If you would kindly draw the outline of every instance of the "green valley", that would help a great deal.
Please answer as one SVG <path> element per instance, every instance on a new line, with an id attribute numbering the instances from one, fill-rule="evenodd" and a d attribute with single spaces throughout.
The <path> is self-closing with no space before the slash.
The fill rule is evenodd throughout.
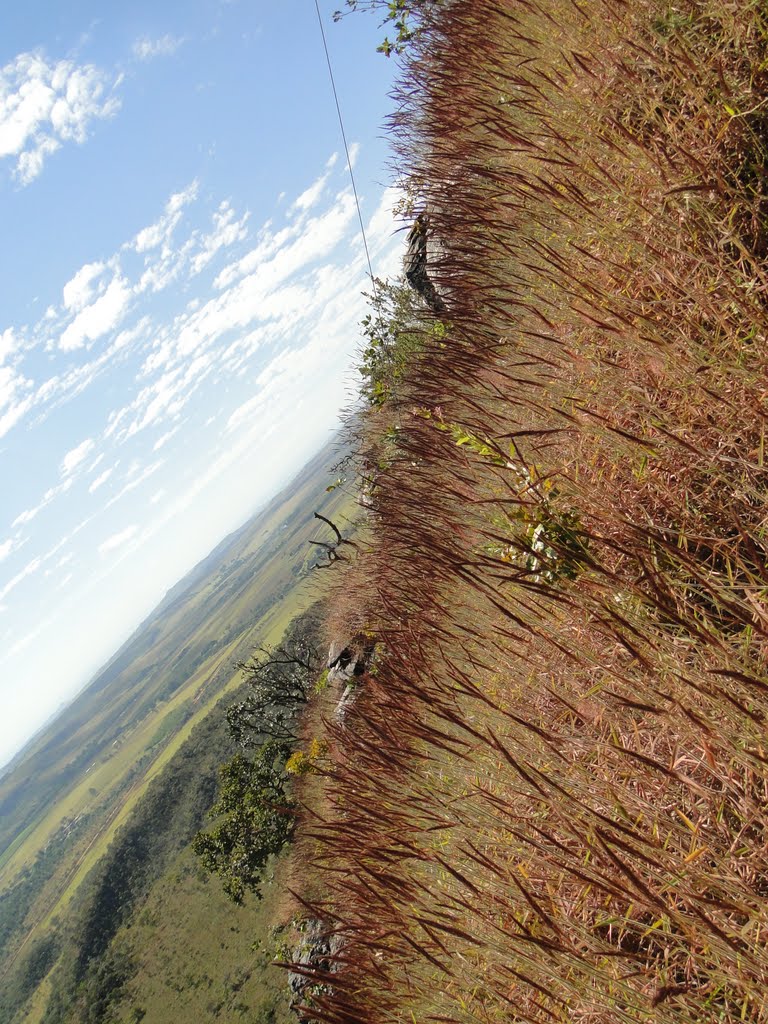
<path id="1" fill-rule="evenodd" d="M 75 1001 L 73 985 L 87 992 L 88 1020 L 98 1021 L 110 995 L 138 971 L 147 972 L 165 994 L 156 1005 L 177 1005 L 165 990 L 171 983 L 184 990 L 199 1019 L 215 1019 L 254 973 L 252 944 L 269 916 L 269 897 L 261 907 L 234 908 L 225 898 L 217 881 L 205 882 L 187 846 L 213 803 L 219 766 L 234 752 L 223 710 L 242 682 L 239 666 L 260 645 L 277 643 L 289 621 L 316 600 L 322 575 L 309 572 L 319 550 L 308 542 L 327 539 L 328 526 L 313 517 L 314 510 L 343 525 L 354 513 L 354 501 L 340 489 L 327 489 L 332 465 L 340 456 L 334 440 L 279 494 L 236 533 L 227 538 L 176 587 L 81 694 L 18 755 L 0 780 L 0 936 L 2 984 L 1 1020 L 66 1021 Z M 202 942 L 208 965 L 197 984 L 179 984 L 193 969 L 186 958 L 199 956 Z M 197 919 L 198 944 L 181 942 L 173 930 Z M 175 1010 L 167 1009 L 151 1019 L 173 1021 Z M 146 906 L 135 922 L 131 914 L 138 905 Z M 93 976 L 92 962 L 99 962 L 100 977 Z"/>

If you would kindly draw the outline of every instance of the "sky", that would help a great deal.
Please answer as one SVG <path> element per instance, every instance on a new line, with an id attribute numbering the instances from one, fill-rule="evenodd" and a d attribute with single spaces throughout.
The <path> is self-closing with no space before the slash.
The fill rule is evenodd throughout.
<path id="1" fill-rule="evenodd" d="M 313 0 L 136 0 L 124 5 L 98 0 L 27 0 L 0 9 L 0 352 L 0 765 L 89 680 L 179 578 L 280 488 L 332 436 L 353 396 L 367 266 Z M 341 0 L 320 3 L 375 274 L 397 276 L 403 237 L 391 212 L 397 196 L 384 129 L 395 67 L 374 49 L 384 34 L 375 16 L 356 14 L 334 24 L 330 16 Z"/>

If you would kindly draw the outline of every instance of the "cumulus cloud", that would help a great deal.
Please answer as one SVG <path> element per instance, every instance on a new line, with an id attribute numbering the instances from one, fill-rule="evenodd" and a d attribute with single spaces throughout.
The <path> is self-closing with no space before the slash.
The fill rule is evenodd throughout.
<path id="1" fill-rule="evenodd" d="M 304 191 L 293 203 L 291 209 L 305 211 L 316 205 L 322 195 L 329 178 L 329 173 L 325 173 Z"/>
<path id="2" fill-rule="evenodd" d="M 313 264 L 332 262 L 334 249 L 349 236 L 355 216 L 354 202 L 348 187 L 321 205 L 337 158 L 333 155 L 318 178 L 288 207 L 282 225 L 267 219 L 246 249 L 242 246 L 249 236 L 248 214 L 239 214 L 226 199 L 211 213 L 211 229 L 191 228 L 182 235 L 182 222 L 195 216 L 189 209 L 199 196 L 197 180 L 169 197 L 159 218 L 142 229 L 111 256 L 83 264 L 62 287 L 60 306 L 49 306 L 36 325 L 23 328 L 10 327 L 0 333 L 0 438 L 33 410 L 38 410 L 38 422 L 91 386 L 96 379 L 141 349 L 145 354 L 138 380 L 154 380 L 111 416 L 104 437 L 124 441 L 143 427 L 175 419 L 206 377 L 225 372 L 232 378 L 245 373 L 258 347 L 286 340 L 318 302 L 311 279 Z M 217 270 L 212 299 L 177 294 L 185 302 L 178 313 L 159 325 L 148 315 L 128 320 L 132 310 L 175 281 L 183 286 L 214 260 Z M 381 271 L 400 268 L 390 257 L 397 247 L 391 211 L 396 194 L 390 189 L 368 222 L 369 245 Z M 27 353 L 36 345 L 69 357 L 56 373 L 38 382 L 22 374 Z M 234 248 L 235 258 L 223 262 L 221 253 Z M 87 350 L 87 360 L 72 355 Z M 191 365 L 200 379 L 188 377 Z M 165 375 L 174 370 L 173 382 Z M 216 347 L 213 363 L 209 354 Z"/>
<path id="3" fill-rule="evenodd" d="M 117 273 L 100 296 L 90 304 L 81 309 L 59 338 L 59 348 L 66 352 L 81 348 L 88 341 L 94 341 L 116 328 L 123 318 L 128 306 L 132 290 L 127 281 L 121 274 Z"/>
<path id="4" fill-rule="evenodd" d="M 63 289 L 63 302 L 66 309 L 77 312 L 90 302 L 95 293 L 94 283 L 101 274 L 105 268 L 105 264 L 101 262 L 87 263 L 78 270 L 71 280 L 66 283 Z"/>
<path id="5" fill-rule="evenodd" d="M 29 523 L 47 506 L 58 496 L 69 490 L 73 482 L 73 478 L 69 475 L 65 480 L 47 490 L 40 501 L 37 505 L 20 513 L 15 519 L 12 524 L 13 528 Z"/>
<path id="6" fill-rule="evenodd" d="M 135 535 L 138 530 L 138 525 L 134 524 L 114 534 L 113 534 L 101 543 L 98 548 L 99 553 L 102 557 L 109 553 L 118 549 L 126 544 Z"/>
<path id="7" fill-rule="evenodd" d="M 43 560 L 40 556 L 34 558 L 18 573 L 0 589 L 0 602 L 27 577 L 36 572 L 42 564 Z"/>
<path id="8" fill-rule="evenodd" d="M 0 363 L 0 434 L 3 428 L 3 394 L 11 419 L 22 416 L 29 403 L 49 408 L 76 395 L 117 362 L 140 354 L 133 391 L 124 406 L 110 413 L 98 447 L 126 445 L 149 427 L 155 436 L 145 441 L 136 470 L 111 488 L 112 496 L 91 518 L 100 515 L 159 470 L 161 463 L 150 460 L 178 435 L 182 413 L 194 417 L 200 394 L 209 392 L 211 381 L 226 381 L 234 399 L 218 411 L 230 439 L 237 437 L 266 406 L 279 407 L 285 393 L 300 395 L 307 375 L 326 375 L 333 362 L 338 374 L 354 343 L 329 340 L 353 335 L 362 310 L 359 292 L 362 264 L 356 256 L 340 264 L 339 253 L 352 237 L 355 215 L 354 199 L 348 187 L 334 195 L 328 188 L 333 157 L 322 173 L 287 209 L 279 227 L 267 220 L 248 244 L 248 215 L 238 214 L 226 199 L 211 212 L 210 230 L 178 227 L 198 195 L 197 181 L 169 197 L 161 215 L 110 257 L 82 265 L 63 286 L 61 304 L 42 317 L 37 328 L 23 328 L 23 338 L 8 331 L 0 335 L 0 353 L 6 349 L 11 360 L 20 360 L 28 346 L 28 336 L 51 337 L 46 350 L 55 354 L 76 352 L 110 332 L 118 332 L 89 359 L 69 358 L 57 375 L 35 385 Z M 114 474 L 95 462 L 96 442 L 90 438 L 67 452 L 61 463 L 61 481 L 34 507 L 18 515 L 15 526 L 27 524 L 62 490 L 87 471 L 89 493 L 95 495 Z M 142 282 L 147 274 L 180 276 L 176 315 L 166 309 L 164 322 L 145 317 L 122 324 L 135 304 L 145 301 Z M 387 254 L 396 248 L 391 211 L 395 196 L 390 192 L 367 220 L 372 251 Z M 202 267 L 215 260 L 217 270 L 212 297 L 190 300 L 184 289 Z M 102 554 L 131 539 L 125 530 L 101 543 Z M 268 363 L 254 363 L 254 353 L 263 346 L 272 353 Z M 228 264 L 220 256 L 229 246 L 236 250 Z M 311 336 L 316 339 L 308 349 L 296 343 Z M 245 375 L 254 372 L 253 382 L 246 391 Z"/>
<path id="9" fill-rule="evenodd" d="M 93 65 L 78 65 L 68 59 L 50 63 L 42 54 L 26 52 L 19 55 L 0 70 L 0 157 L 15 159 L 14 175 L 24 186 L 39 175 L 47 158 L 66 142 L 84 143 L 93 120 L 108 118 L 119 109 L 119 101 L 109 88 L 109 75 Z"/>
<path id="10" fill-rule="evenodd" d="M 80 444 L 68 452 L 67 452 L 62 461 L 60 469 L 63 475 L 69 475 L 84 461 L 93 450 L 95 446 L 95 442 L 91 439 L 86 439 Z"/>
<path id="11" fill-rule="evenodd" d="M 24 415 L 33 403 L 32 384 L 18 368 L 18 359 L 16 355 L 20 342 L 12 327 L 0 332 L 0 438 L 4 436 Z"/>
<path id="12" fill-rule="evenodd" d="M 107 481 L 115 470 L 111 467 L 102 472 L 99 476 L 94 479 L 89 486 L 89 493 L 93 493 Z"/>
<path id="13" fill-rule="evenodd" d="M 153 452 L 159 451 L 163 447 L 178 433 L 179 427 L 176 426 L 167 431 L 155 441 L 152 448 Z"/>
<path id="14" fill-rule="evenodd" d="M 308 220 L 302 219 L 274 234 L 268 229 L 261 233 L 256 247 L 238 260 L 225 267 L 217 276 L 214 283 L 217 288 L 224 289 L 231 285 L 238 277 L 258 271 L 258 284 L 261 289 L 266 290 L 284 280 L 309 262 L 321 256 L 329 254 L 341 239 L 355 216 L 354 198 L 347 189 L 336 196 L 334 205 L 327 211 Z"/>
<path id="15" fill-rule="evenodd" d="M 247 212 L 239 221 L 235 216 L 235 212 L 228 201 L 223 201 L 213 216 L 214 227 L 212 231 L 203 237 L 201 243 L 201 251 L 196 254 L 192 260 L 192 273 L 197 274 L 207 265 L 219 250 L 244 240 L 247 236 L 246 222 L 250 218 Z"/>
<path id="16" fill-rule="evenodd" d="M 159 220 L 138 232 L 133 241 L 128 247 L 133 249 L 138 253 L 144 253 L 168 243 L 174 230 L 178 224 L 182 216 L 184 208 L 196 198 L 198 193 L 198 183 L 196 179 L 186 189 L 171 195 L 165 206 L 164 211 Z"/>
<path id="17" fill-rule="evenodd" d="M 147 61 L 157 57 L 173 55 L 177 51 L 184 41 L 182 37 L 177 37 L 167 34 L 161 37 L 153 39 L 148 37 L 143 37 L 135 41 L 132 49 L 134 55 L 138 60 Z"/>
<path id="18" fill-rule="evenodd" d="M 0 415 L 0 438 L 7 434 L 28 411 L 34 403 L 33 396 L 27 396 L 18 401 L 12 403 L 9 408 Z"/>
<path id="19" fill-rule="evenodd" d="M 27 388 L 29 383 L 17 370 L 10 366 L 6 365 L 0 365 L 0 409 L 17 404 L 22 392 Z"/>
<path id="20" fill-rule="evenodd" d="M 196 232 L 178 247 L 173 246 L 173 235 L 184 215 L 184 209 L 198 197 L 198 183 L 195 179 L 186 189 L 172 195 L 169 199 L 160 218 L 140 231 L 124 248 L 144 256 L 144 270 L 134 289 L 137 294 L 159 292 L 177 279 L 188 264 L 191 252 L 195 247 L 197 236 Z"/>
<path id="21" fill-rule="evenodd" d="M 17 340 L 15 334 L 12 328 L 8 328 L 0 333 L 0 365 L 14 352 L 17 347 Z"/>

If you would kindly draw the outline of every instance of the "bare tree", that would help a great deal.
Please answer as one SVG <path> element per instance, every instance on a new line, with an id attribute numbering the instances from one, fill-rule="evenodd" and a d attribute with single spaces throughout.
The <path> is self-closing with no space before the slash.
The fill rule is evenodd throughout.
<path id="1" fill-rule="evenodd" d="M 341 554 L 338 549 L 345 545 L 357 551 L 357 544 L 349 539 L 344 538 L 336 525 L 329 519 L 317 512 L 314 512 L 314 518 L 318 519 L 327 524 L 334 531 L 336 538 L 336 542 L 327 542 L 315 540 L 310 540 L 309 543 L 323 548 L 328 559 L 326 564 L 317 563 L 312 569 L 324 569 L 328 568 L 338 561 L 348 561 L 345 555 Z"/>

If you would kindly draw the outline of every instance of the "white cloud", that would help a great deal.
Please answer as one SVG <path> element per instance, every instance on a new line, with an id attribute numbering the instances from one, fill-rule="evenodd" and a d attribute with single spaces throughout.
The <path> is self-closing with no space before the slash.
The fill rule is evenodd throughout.
<path id="1" fill-rule="evenodd" d="M 52 502 L 55 497 L 68 491 L 72 485 L 73 481 L 73 477 L 69 476 L 64 481 L 46 491 L 39 503 L 35 506 L 22 512 L 16 517 L 12 524 L 13 528 L 31 522 L 39 513 L 44 508 Z"/>
<path id="2" fill-rule="evenodd" d="M 0 331 L 0 364 L 6 360 L 16 349 L 18 345 L 18 341 L 12 328 L 8 327 L 4 331 Z"/>
<path id="3" fill-rule="evenodd" d="M 151 321 L 148 316 L 144 316 L 133 326 L 120 332 L 114 340 L 112 347 L 114 354 L 122 349 L 127 347 L 147 334 L 151 325 Z"/>
<path id="4" fill-rule="evenodd" d="M 297 210 L 306 211 L 316 205 L 322 195 L 329 178 L 329 172 L 319 178 L 302 193 L 294 202 L 291 207 L 291 210 Z"/>
<path id="5" fill-rule="evenodd" d="M 160 378 L 110 415 L 104 437 L 124 441 L 144 426 L 175 418 L 209 374 L 226 370 L 233 377 L 246 373 L 253 354 L 262 344 L 287 339 L 311 307 L 318 308 L 307 271 L 319 260 L 330 261 L 333 249 L 347 237 L 356 212 L 350 190 L 339 193 L 327 207 L 309 209 L 311 198 L 319 189 L 333 163 L 332 157 L 323 173 L 299 198 L 279 230 L 268 220 L 258 233 L 252 248 L 220 269 L 213 282 L 219 294 L 206 302 L 181 295 L 186 302 L 174 319 L 159 327 L 148 317 L 123 325 L 134 304 L 144 301 L 143 292 L 160 290 L 174 280 L 187 280 L 225 249 L 245 242 L 248 214 L 238 217 L 229 201 L 223 201 L 212 214 L 212 231 L 191 230 L 177 242 L 174 238 L 189 205 L 199 197 L 197 180 L 169 197 L 158 220 L 143 229 L 111 256 L 83 264 L 63 286 L 61 307 L 50 307 L 33 328 L 9 328 L 0 335 L 0 355 L 7 352 L 10 362 L 0 363 L 0 438 L 34 409 L 39 423 L 57 407 L 84 391 L 99 377 L 139 348 L 146 352 L 139 378 Z M 92 350 L 91 359 L 77 361 L 70 357 L 50 378 L 32 382 L 20 373 L 21 361 L 37 345 L 51 354 Z M 371 246 L 378 249 L 393 235 L 383 207 L 370 218 Z M 190 379 L 185 371 L 193 360 L 206 358 L 196 364 L 202 379 Z M 168 371 L 178 371 L 171 395 Z M 143 258 L 143 269 L 136 267 L 135 254 Z M 94 343 L 103 337 L 108 342 L 94 350 Z"/>
<path id="6" fill-rule="evenodd" d="M 6 358 L 14 352 L 18 343 L 13 330 L 10 327 L 0 333 L 0 365 L 4 362 Z"/>
<path id="7" fill-rule="evenodd" d="M 0 437 L 3 437 L 31 409 L 34 403 L 34 399 L 31 394 L 19 401 L 14 402 L 10 408 L 6 410 L 0 418 Z"/>
<path id="8" fill-rule="evenodd" d="M 154 39 L 146 37 L 137 40 L 133 46 L 133 53 L 136 58 L 142 61 L 146 61 L 159 56 L 169 56 L 176 52 L 184 41 L 182 37 L 174 37 L 167 34 L 161 37 Z"/>
<path id="9" fill-rule="evenodd" d="M 63 299 L 64 305 L 68 310 L 79 311 L 92 299 L 95 292 L 94 283 L 105 268 L 105 264 L 101 262 L 87 263 L 80 268 L 70 281 L 63 287 Z"/>
<path id="10" fill-rule="evenodd" d="M 13 548 L 14 544 L 13 539 L 9 538 L 4 542 L 0 545 L 0 561 L 6 558 L 10 553 Z"/>
<path id="11" fill-rule="evenodd" d="M 98 550 L 101 557 L 123 546 L 135 535 L 138 530 L 138 525 L 134 524 L 121 531 L 112 535 L 100 544 Z"/>
<path id="12" fill-rule="evenodd" d="M 62 475 L 70 475 L 88 456 L 93 450 L 95 446 L 95 442 L 91 439 L 86 439 L 82 443 L 66 453 L 62 461 L 60 468 Z"/>
<path id="13" fill-rule="evenodd" d="M 83 307 L 59 338 L 59 346 L 62 351 L 70 351 L 80 348 L 88 341 L 93 341 L 116 328 L 123 318 L 128 306 L 132 291 L 126 279 L 118 273 L 113 278 L 102 295 L 89 305 Z"/>
<path id="14" fill-rule="evenodd" d="M 24 402 L 21 398 L 21 392 L 27 389 L 30 383 L 12 367 L 7 365 L 0 365 L 0 410 L 9 405 L 12 410 L 16 406 L 23 406 Z"/>
<path id="15" fill-rule="evenodd" d="M 42 506 L 37 506 L 31 509 L 25 510 L 21 513 L 13 520 L 12 525 L 13 529 L 21 525 L 25 525 L 36 517 Z"/>
<path id="16" fill-rule="evenodd" d="M 89 487 L 89 493 L 93 493 L 107 481 L 114 471 L 113 467 L 110 467 L 102 472 L 98 477 L 93 480 Z"/>
<path id="17" fill-rule="evenodd" d="M 202 249 L 192 260 L 192 273 L 197 274 L 206 266 L 220 249 L 230 246 L 245 239 L 247 235 L 246 223 L 249 217 L 248 212 L 240 220 L 236 220 L 234 211 L 228 201 L 223 201 L 213 216 L 214 230 L 203 238 L 201 243 Z"/>
<path id="18" fill-rule="evenodd" d="M 69 490 L 73 482 L 73 477 L 68 477 L 67 479 L 57 485 L 50 488 L 45 492 L 42 502 L 43 506 L 49 504 L 56 496 Z"/>
<path id="19" fill-rule="evenodd" d="M 262 294 L 268 294 L 272 288 L 311 261 L 321 256 L 329 254 L 342 238 L 355 215 L 355 205 L 351 192 L 345 191 L 337 196 L 334 206 L 320 215 L 307 220 L 301 220 L 273 235 L 268 229 L 260 233 L 257 246 L 239 260 L 224 268 L 213 282 L 217 288 L 229 287 L 237 277 L 251 273 L 251 284 L 257 287 Z"/>
<path id="20" fill-rule="evenodd" d="M 366 230 L 366 234 L 371 252 L 376 253 L 392 241 L 399 226 L 394 212 L 403 195 L 397 188 L 389 187 L 384 192 L 378 207 L 370 218 Z M 400 248 L 404 250 L 404 243 L 400 242 Z"/>
<path id="21" fill-rule="evenodd" d="M 42 558 L 38 556 L 33 559 L 2 588 L 0 590 L 0 602 L 4 599 L 11 590 L 12 590 L 28 576 L 32 574 L 38 570 L 42 564 Z"/>
<path id="22" fill-rule="evenodd" d="M 138 232 L 130 246 L 138 253 L 144 253 L 168 243 L 173 232 L 181 218 L 184 207 L 196 199 L 198 192 L 198 183 L 195 179 L 186 189 L 172 195 L 167 202 L 163 214 L 159 220 Z"/>
<path id="23" fill-rule="evenodd" d="M 106 73 L 92 65 L 79 65 L 67 60 L 50 63 L 40 53 L 22 53 L 0 70 L 0 158 L 16 158 L 15 176 L 23 184 L 27 184 L 39 175 L 47 157 L 67 142 L 84 143 L 92 120 L 110 118 L 119 108 L 119 100 L 113 95 L 107 94 L 108 78 Z"/>
<path id="24" fill-rule="evenodd" d="M 118 502 L 126 494 L 137 488 L 146 480 L 157 472 L 165 464 L 165 460 L 157 460 L 157 461 L 141 469 L 141 464 L 137 462 L 133 464 L 126 477 L 127 481 L 122 488 L 114 497 L 110 499 L 105 508 L 109 508 Z"/>
<path id="25" fill-rule="evenodd" d="M 178 425 L 166 432 L 156 440 L 153 446 L 153 452 L 156 452 L 166 445 L 179 430 Z"/>

